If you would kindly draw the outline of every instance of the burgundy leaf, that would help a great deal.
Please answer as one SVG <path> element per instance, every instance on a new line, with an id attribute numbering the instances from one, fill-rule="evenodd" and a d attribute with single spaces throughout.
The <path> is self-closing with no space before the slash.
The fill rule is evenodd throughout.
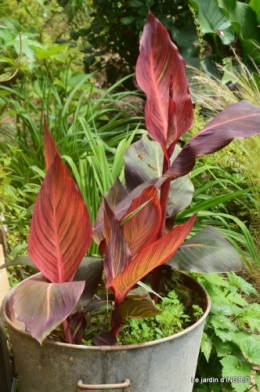
<path id="1" fill-rule="evenodd" d="M 131 288 L 140 280 L 155 268 L 167 262 L 175 253 L 190 232 L 196 220 L 196 215 L 193 215 L 188 221 L 175 227 L 168 233 L 152 244 L 142 249 L 134 259 L 130 262 L 125 270 L 124 270 L 109 283 L 114 293 L 116 303 L 118 304 L 122 302 Z"/>
<path id="2" fill-rule="evenodd" d="M 78 267 L 90 244 L 92 234 L 90 218 L 82 197 L 78 188 L 60 157 L 56 155 L 54 160 L 46 175 L 36 201 L 32 218 L 29 237 L 29 254 L 36 266 L 52 283 L 67 282 L 72 280 Z"/>
<path id="3" fill-rule="evenodd" d="M 82 338 L 87 326 L 87 322 L 84 314 L 81 313 L 77 313 L 71 316 L 70 317 L 70 327 L 72 338 L 72 342 L 76 344 L 82 344 Z"/>
<path id="4" fill-rule="evenodd" d="M 158 189 L 160 188 L 163 183 L 167 180 L 167 177 L 162 177 L 158 178 L 155 178 L 145 182 L 141 184 L 137 187 L 131 192 L 121 201 L 119 202 L 113 210 L 117 220 L 121 220 L 124 215 L 125 215 L 131 204 L 134 199 L 139 197 L 143 191 L 145 189 L 153 185 Z M 98 233 L 101 235 L 100 233 L 103 232 L 104 228 L 104 221 L 101 221 L 101 222 L 97 224 L 93 230 L 94 234 Z"/>
<path id="5" fill-rule="evenodd" d="M 41 343 L 46 336 L 63 321 L 67 318 L 79 299 L 85 287 L 85 282 L 51 283 L 32 278 L 23 282 L 17 286 L 14 297 L 14 309 L 17 319 L 24 323 L 33 337 Z"/>
<path id="6" fill-rule="evenodd" d="M 108 285 L 110 284 L 111 280 L 126 268 L 131 258 L 130 251 L 126 242 L 123 236 L 120 225 L 111 209 L 104 198 L 104 213 L 105 233 L 107 244 L 107 248 L 106 255 L 104 261 L 104 268 Z"/>
<path id="7" fill-rule="evenodd" d="M 118 343 L 116 337 L 110 332 L 102 332 L 100 335 L 92 340 L 94 345 L 97 346 L 107 346 L 118 345 Z"/>
<path id="8" fill-rule="evenodd" d="M 138 58 L 136 69 L 136 76 L 137 82 L 141 89 L 146 93 L 147 99 L 145 107 L 145 119 L 147 128 L 151 137 L 161 144 L 164 150 L 169 147 L 172 143 L 176 143 L 180 136 L 190 128 L 193 120 L 193 109 L 186 76 L 185 71 L 185 65 L 184 61 L 180 55 L 177 48 L 171 40 L 167 31 L 155 17 L 149 12 L 148 21 L 145 26 L 140 42 L 140 54 Z"/>
<path id="9" fill-rule="evenodd" d="M 232 104 L 228 106 L 204 127 L 198 134 L 191 138 L 189 142 L 185 146 L 175 160 L 169 169 L 165 174 L 165 176 L 177 178 L 190 172 L 193 168 L 195 164 L 195 157 L 202 156 L 218 151 L 230 143 L 235 138 L 245 138 L 260 133 L 260 108 L 246 101 Z"/>
<path id="10" fill-rule="evenodd" d="M 44 149 L 45 161 L 46 169 L 48 170 L 52 163 L 56 155 L 60 155 L 58 150 L 53 139 L 48 127 L 47 123 L 46 116 L 44 116 Z"/>
<path id="11" fill-rule="evenodd" d="M 80 311 L 82 308 L 87 306 L 93 299 L 93 297 L 102 278 L 103 268 L 103 260 L 100 258 L 88 257 L 84 257 L 80 264 L 74 277 L 74 281 L 87 281 L 83 292 L 75 308 L 74 307 L 73 313 Z"/>
<path id="12" fill-rule="evenodd" d="M 117 177 L 114 183 L 104 196 L 107 202 L 111 209 L 112 209 L 128 195 L 127 191 L 124 187 L 121 182 Z M 104 214 L 104 204 L 103 199 L 98 210 L 96 219 L 95 226 L 98 226 L 100 223 L 103 224 Z M 99 245 L 104 238 L 104 235 L 103 230 L 101 230 L 97 232 L 93 231 L 93 238 L 95 242 Z M 103 254 L 102 251 L 101 254 Z"/>
<path id="13" fill-rule="evenodd" d="M 126 213 L 122 218 L 122 220 L 127 216 L 138 209 L 140 206 L 144 205 L 141 209 L 122 225 L 123 236 L 129 247 L 132 257 L 138 253 L 143 247 L 148 245 L 153 242 L 157 239 L 160 228 L 161 218 L 161 209 L 157 194 L 156 188 L 152 186 L 143 191 L 141 195 L 137 198 L 133 200 L 130 207 Z M 149 201 L 146 205 L 143 204 Z"/>

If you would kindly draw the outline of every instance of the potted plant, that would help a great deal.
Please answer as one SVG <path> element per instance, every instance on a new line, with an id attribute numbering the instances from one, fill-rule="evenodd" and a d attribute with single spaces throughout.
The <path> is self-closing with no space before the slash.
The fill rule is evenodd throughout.
<path id="1" fill-rule="evenodd" d="M 47 172 L 35 204 L 29 235 L 29 256 L 41 273 L 32 276 L 19 284 L 9 292 L 4 301 L 3 313 L 8 326 L 22 391 L 27 392 L 91 390 L 130 390 L 134 392 L 173 391 L 191 391 L 204 323 L 210 308 L 210 301 L 204 289 L 191 277 L 182 275 L 180 285 L 198 300 L 194 302 L 202 308 L 203 314 L 195 323 L 177 334 L 141 344 L 118 345 L 122 322 L 127 318 L 153 317 L 161 313 L 156 304 L 171 283 L 172 270 L 166 263 L 181 270 L 212 272 L 229 271 L 240 268 L 240 256 L 214 228 L 208 228 L 184 242 L 194 226 L 196 215 L 191 216 L 186 222 L 174 226 L 176 214 L 189 205 L 194 190 L 188 175 L 195 163 L 195 157 L 205 155 L 221 149 L 235 137 L 246 137 L 260 132 L 260 109 L 247 102 L 232 104 L 219 114 L 181 150 L 177 145 L 180 136 L 190 128 L 193 120 L 193 109 L 185 72 L 185 65 L 165 28 L 150 12 L 140 43 L 140 55 L 137 62 L 136 73 L 137 82 L 146 95 L 145 118 L 150 140 L 146 136 L 126 150 L 125 163 L 126 190 L 118 179 L 103 199 L 93 231 L 87 209 L 79 190 L 62 160 L 45 121 L 44 130 L 44 149 Z M 105 314 L 109 319 L 109 325 L 93 339 L 94 346 L 82 345 L 82 339 L 85 332 L 99 327 L 90 322 L 90 313 L 101 313 L 101 324 L 105 323 Z M 85 257 L 93 236 L 99 247 L 101 258 Z M 211 264 L 205 255 L 212 242 L 222 255 L 212 254 Z M 192 257 L 187 253 L 192 248 Z M 142 290 L 135 287 L 138 282 Z"/>

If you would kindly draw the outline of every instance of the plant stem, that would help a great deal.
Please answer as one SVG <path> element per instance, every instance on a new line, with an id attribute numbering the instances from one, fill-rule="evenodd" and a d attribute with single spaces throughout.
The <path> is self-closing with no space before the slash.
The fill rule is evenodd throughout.
<path id="1" fill-rule="evenodd" d="M 221 52 L 220 52 L 218 43 L 217 36 L 216 34 L 213 34 L 213 38 L 214 46 L 215 51 L 218 57 L 222 57 Z"/>
<path id="2" fill-rule="evenodd" d="M 166 219 L 166 213 L 167 205 L 171 179 L 167 179 L 164 183 L 161 188 L 160 202 L 162 214 L 161 224 L 159 232 L 158 238 L 160 238 L 164 235 L 165 231 Z M 163 267 L 164 266 L 162 266 L 155 268 L 152 274 L 152 288 L 155 292 L 159 292 L 160 288 L 160 284 Z M 170 165 L 170 163 L 164 156 L 163 167 L 163 174 L 167 171 Z M 159 297 L 155 296 L 154 298 L 155 302 L 158 302 Z"/>

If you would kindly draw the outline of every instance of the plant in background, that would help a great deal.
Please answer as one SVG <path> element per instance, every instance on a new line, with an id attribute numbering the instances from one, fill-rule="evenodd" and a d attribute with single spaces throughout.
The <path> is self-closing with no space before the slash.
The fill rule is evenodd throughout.
<path id="1" fill-rule="evenodd" d="M 8 176 L 10 188 L 3 188 L 3 200 L 9 199 L 7 192 L 14 187 L 17 194 L 19 188 L 23 194 L 22 201 L 17 202 L 17 208 L 12 211 L 11 223 L 8 218 L 9 231 L 17 231 L 18 227 L 15 228 L 15 222 L 20 225 L 23 221 L 28 228 L 32 209 L 36 196 L 35 190 L 40 184 L 44 176 L 44 160 L 42 152 L 43 137 L 40 131 L 43 127 L 43 113 L 46 113 L 54 136 L 60 148 L 60 152 L 70 167 L 90 212 L 92 223 L 94 224 L 101 197 L 113 183 L 116 177 L 123 178 L 123 157 L 125 150 L 136 135 L 143 131 L 143 117 L 136 104 L 139 100 L 136 93 L 120 92 L 115 92 L 120 81 L 105 91 L 94 85 L 95 81 L 91 75 L 75 74 L 69 70 L 61 73 L 61 78 L 53 81 L 47 77 L 38 77 L 34 80 L 25 77 L 21 83 L 14 88 L 0 86 L 0 107 L 1 111 L 0 142 L 0 156 L 9 156 Z M 87 188 L 86 177 L 93 186 L 90 193 Z M 91 253 L 96 253 L 94 243 L 90 249 Z M 20 221 L 18 217 L 21 212 L 24 220 Z"/>
<path id="2" fill-rule="evenodd" d="M 209 44 L 213 53 L 217 57 L 217 61 L 228 56 L 230 52 L 230 48 L 228 45 L 232 44 L 240 54 L 244 62 L 249 62 L 253 61 L 259 63 L 260 59 L 258 47 L 260 43 L 260 35 L 258 26 L 260 18 L 259 8 L 254 0 L 251 1 L 247 4 L 244 2 L 236 0 L 232 1 L 226 0 L 209 0 L 207 3 L 202 0 L 188 0 L 197 12 L 197 19 L 200 25 L 201 32 L 205 34 L 204 38 Z"/>
<path id="3" fill-rule="evenodd" d="M 194 386 L 194 392 L 203 392 L 210 391 L 219 392 L 224 390 L 229 391 L 243 392 L 251 390 L 253 382 L 259 391 L 260 388 L 259 358 L 260 306 L 258 303 L 249 303 L 257 297 L 257 291 L 252 285 L 236 274 L 232 273 L 224 277 L 214 274 L 206 275 L 198 277 L 199 281 L 203 284 L 210 296 L 212 301 L 211 313 L 207 319 L 202 340 L 201 351 L 199 358 L 196 377 L 202 378 L 212 377 L 219 382 L 206 383 Z M 244 382 L 236 382 L 235 377 L 244 377 Z M 232 378 L 232 382 L 228 380 L 228 377 Z"/>
<path id="4" fill-rule="evenodd" d="M 83 67 L 82 63 L 83 55 L 75 43 L 70 43 L 67 39 L 60 40 L 60 35 L 69 36 L 73 19 L 78 13 L 78 9 L 82 7 L 84 15 L 84 25 L 88 18 L 81 3 L 74 1 L 64 9 L 56 0 L 52 0 L 44 3 L 40 0 L 33 2 L 27 0 L 19 1 L 17 5 L 16 0 L 9 0 L 10 6 L 5 9 L 5 3 L 1 5 L 0 36 L 0 45 L 1 61 L 0 68 L 2 71 L 1 81 L 5 81 L 9 78 L 11 74 L 16 73 L 18 81 L 24 75 L 31 75 L 34 79 L 34 72 L 37 76 L 44 75 L 52 79 L 60 76 L 60 72 L 69 68 L 82 71 Z"/>
<path id="5" fill-rule="evenodd" d="M 176 215 L 190 204 L 193 191 L 188 174 L 194 167 L 196 157 L 215 152 L 230 143 L 234 137 L 246 137 L 259 132 L 260 108 L 246 102 L 229 105 L 188 142 L 181 151 L 177 146 L 180 136 L 190 128 L 193 118 L 192 103 L 185 74 L 185 65 L 165 28 L 150 12 L 140 43 L 140 53 L 136 69 L 137 83 L 146 94 L 145 117 L 148 133 L 154 140 L 144 137 L 130 146 L 126 153 L 125 172 L 127 191 L 118 179 L 109 190 L 102 201 L 93 233 L 104 259 L 83 258 L 90 245 L 92 234 L 90 217 L 80 192 L 61 158 L 58 150 L 45 123 L 44 147 L 47 172 L 35 203 L 29 238 L 29 255 L 44 276 L 34 276 L 19 285 L 14 295 L 12 306 L 17 318 L 25 324 L 31 335 L 41 342 L 54 329 L 62 323 L 65 341 L 72 343 L 80 343 L 85 329 L 90 327 L 84 315 L 93 307 L 98 310 L 105 302 L 92 296 L 98 291 L 103 289 L 101 277 L 104 269 L 110 304 L 112 308 L 110 330 L 100 334 L 94 341 L 95 345 L 116 344 L 122 321 L 126 318 L 151 317 L 161 312 L 151 301 L 149 293 L 143 294 L 133 288 L 142 279 L 150 279 L 153 293 L 161 293 L 162 266 L 171 259 L 170 264 L 182 270 L 190 270 L 203 272 L 228 271 L 239 268 L 241 259 L 235 249 L 211 226 L 184 242 L 195 222 L 196 213 L 183 223 L 175 225 Z M 173 257 L 182 244 L 185 256 L 182 261 Z M 194 254 L 194 262 L 189 266 L 189 253 Z M 170 218 L 170 225 L 166 226 L 166 218 Z"/>
<path id="6" fill-rule="evenodd" d="M 250 68 L 244 64 L 234 51 L 234 58 L 233 63 L 238 65 L 231 68 L 219 67 L 220 71 L 224 76 L 225 80 L 220 80 L 214 77 L 210 77 L 194 70 L 191 87 L 193 98 L 198 104 L 202 113 L 207 119 L 211 118 L 228 104 L 246 100 L 258 106 L 260 101 L 259 86 L 259 70 L 255 63 L 255 71 L 250 70 Z M 220 151 L 214 155 L 214 163 L 206 160 L 206 163 L 218 166 L 220 170 L 224 170 L 227 175 L 235 180 L 242 188 L 249 187 L 254 200 L 250 196 L 245 194 L 247 200 L 243 197 L 244 202 L 247 206 L 248 212 L 244 211 L 247 227 L 249 227 L 256 245 L 254 245 L 248 229 L 246 234 L 243 229 L 245 239 L 250 239 L 251 245 L 250 257 L 254 264 L 259 265 L 259 258 L 257 254 L 257 250 L 253 250 L 253 246 L 258 248 L 259 204 L 258 152 L 259 150 L 259 136 L 257 135 L 245 140 L 235 140 L 224 150 Z M 240 207 L 237 205 L 235 210 L 231 209 L 227 206 L 228 213 L 232 212 L 237 218 Z M 258 280 L 254 272 L 252 278 Z M 199 87 L 200 95 L 196 92 Z M 219 185 L 223 182 L 219 180 Z M 227 80 L 228 84 L 223 83 Z M 240 197 L 239 202 L 243 200 Z M 232 80 L 233 84 L 229 85 Z"/>
<path id="7" fill-rule="evenodd" d="M 135 62 L 138 55 L 138 49 L 135 44 L 139 38 L 139 33 L 145 23 L 148 9 L 151 9 L 158 17 L 171 34 L 172 38 L 178 45 L 182 55 L 188 63 L 190 58 L 197 57 L 198 52 L 198 48 L 196 44 L 197 38 L 196 32 L 189 8 L 188 0 L 183 1 L 179 0 L 175 1 L 167 0 L 159 3 L 153 0 L 135 0 L 127 1 L 105 0 L 95 0 L 88 3 L 92 20 L 90 27 L 80 29 L 73 32 L 76 38 L 82 37 L 86 37 L 89 45 L 82 50 L 86 53 L 84 61 L 87 72 L 93 69 L 105 69 L 107 76 L 108 83 L 112 84 L 120 78 L 126 75 L 133 74 L 135 69 Z M 127 79 L 123 85 L 127 88 L 135 89 L 132 79 Z"/>

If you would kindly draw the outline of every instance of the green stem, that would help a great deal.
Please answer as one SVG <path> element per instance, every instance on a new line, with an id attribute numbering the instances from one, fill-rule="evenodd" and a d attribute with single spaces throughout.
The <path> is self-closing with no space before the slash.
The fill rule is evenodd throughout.
<path id="1" fill-rule="evenodd" d="M 222 57 L 222 55 L 219 49 L 218 41 L 217 39 L 217 35 L 215 34 L 213 34 L 213 38 L 214 46 L 215 51 L 218 57 Z"/>

